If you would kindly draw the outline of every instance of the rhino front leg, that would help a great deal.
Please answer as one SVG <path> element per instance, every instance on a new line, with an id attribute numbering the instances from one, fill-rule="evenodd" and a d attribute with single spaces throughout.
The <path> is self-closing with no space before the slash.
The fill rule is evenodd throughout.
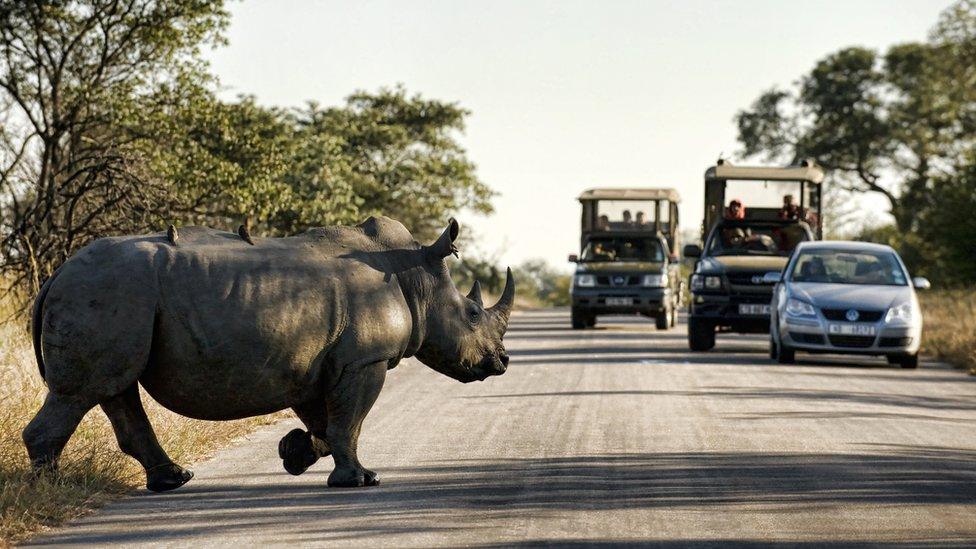
<path id="1" fill-rule="evenodd" d="M 320 458 L 331 454 L 331 449 L 326 441 L 328 421 L 326 406 L 324 400 L 318 400 L 292 408 L 308 430 L 294 429 L 282 438 L 279 444 L 279 455 L 287 472 L 293 475 L 299 475 L 303 473 Z"/>
<path id="2" fill-rule="evenodd" d="M 137 459 L 144 468 L 147 476 L 146 488 L 157 493 L 175 489 L 183 485 L 193 477 L 193 473 L 173 463 L 159 444 L 156 436 L 142 405 L 137 383 L 133 384 L 118 395 L 102 403 L 101 407 L 108 417 L 113 427 L 120 449 L 125 453 Z"/>
<path id="3" fill-rule="evenodd" d="M 347 487 L 370 486 L 380 484 L 377 475 L 360 464 L 357 456 L 358 440 L 363 420 L 375 402 L 383 385 L 387 370 L 387 362 L 383 361 L 355 368 L 344 372 L 334 389 L 327 395 L 328 421 L 326 437 L 335 461 L 335 468 L 328 478 L 328 487 Z"/>

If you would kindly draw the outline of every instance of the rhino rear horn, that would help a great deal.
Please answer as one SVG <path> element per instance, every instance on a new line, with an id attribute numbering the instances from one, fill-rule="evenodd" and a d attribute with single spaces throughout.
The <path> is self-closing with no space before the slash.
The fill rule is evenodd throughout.
<path id="1" fill-rule="evenodd" d="M 449 219 L 448 226 L 441 235 L 434 243 L 427 247 L 428 252 L 438 259 L 446 258 L 449 255 L 458 255 L 458 250 L 453 243 L 457 238 L 459 233 L 459 227 L 458 222 L 453 218 Z"/>
<path id="2" fill-rule="evenodd" d="M 483 307 L 483 303 L 481 291 L 481 287 L 480 282 L 476 280 L 473 285 L 466 297 L 480 306 L 478 307 Z"/>
<path id="3" fill-rule="evenodd" d="M 508 268 L 506 282 L 504 289 L 501 296 L 498 301 L 490 310 L 498 314 L 507 323 L 514 302 L 515 290 L 515 282 L 511 268 Z"/>

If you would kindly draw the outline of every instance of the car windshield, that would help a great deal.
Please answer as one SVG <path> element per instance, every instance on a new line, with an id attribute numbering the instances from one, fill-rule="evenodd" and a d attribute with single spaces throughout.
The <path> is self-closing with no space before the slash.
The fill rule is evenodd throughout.
<path id="1" fill-rule="evenodd" d="M 781 226 L 771 225 L 753 225 L 738 223 L 734 225 L 719 225 L 713 233 L 709 246 L 709 255 L 717 256 L 732 255 L 749 255 L 788 256 L 799 243 L 809 239 L 806 231 L 799 224 L 790 224 Z"/>
<path id="2" fill-rule="evenodd" d="M 908 279 L 894 253 L 888 252 L 824 250 L 803 251 L 797 258 L 792 274 L 791 282 L 811 282 L 845 284 L 906 286 Z"/>
<path id="3" fill-rule="evenodd" d="M 664 253 L 660 241 L 654 238 L 625 237 L 592 238 L 583 250 L 582 261 L 591 262 L 634 262 L 638 261 L 659 262 L 664 261 Z"/>

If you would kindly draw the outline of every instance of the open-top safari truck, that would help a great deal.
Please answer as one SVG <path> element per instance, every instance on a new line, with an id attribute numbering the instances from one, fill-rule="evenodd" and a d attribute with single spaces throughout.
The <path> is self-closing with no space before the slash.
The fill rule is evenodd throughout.
<path id="1" fill-rule="evenodd" d="M 768 333 L 772 282 L 764 278 L 766 272 L 780 272 L 787 262 L 789 255 L 799 242 L 822 238 L 821 214 L 823 171 L 811 161 L 784 168 L 736 166 L 721 160 L 705 172 L 705 205 L 702 232 L 703 247 L 693 243 L 684 247 L 684 256 L 699 258 L 690 280 L 692 296 L 689 312 L 688 337 L 691 350 L 702 351 L 714 348 L 716 330 L 745 333 Z"/>
<path id="2" fill-rule="evenodd" d="M 584 191 L 578 198 L 582 207 L 580 253 L 568 256 L 577 266 L 571 290 L 573 328 L 580 329 L 594 326 L 598 315 L 617 314 L 638 314 L 655 318 L 657 329 L 667 329 L 675 324 L 678 309 L 681 305 L 683 282 L 679 274 L 679 264 L 676 252 L 679 245 L 678 216 L 679 194 L 673 189 L 629 188 L 598 188 Z"/>

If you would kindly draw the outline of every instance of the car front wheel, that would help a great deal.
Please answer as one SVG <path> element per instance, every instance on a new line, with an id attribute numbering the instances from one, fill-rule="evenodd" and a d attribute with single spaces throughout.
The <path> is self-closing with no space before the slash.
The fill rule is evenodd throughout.
<path id="1" fill-rule="evenodd" d="M 688 320 L 688 334 L 689 346 L 692 351 L 707 351 L 715 347 L 715 328 L 711 325 L 693 318 Z"/>

